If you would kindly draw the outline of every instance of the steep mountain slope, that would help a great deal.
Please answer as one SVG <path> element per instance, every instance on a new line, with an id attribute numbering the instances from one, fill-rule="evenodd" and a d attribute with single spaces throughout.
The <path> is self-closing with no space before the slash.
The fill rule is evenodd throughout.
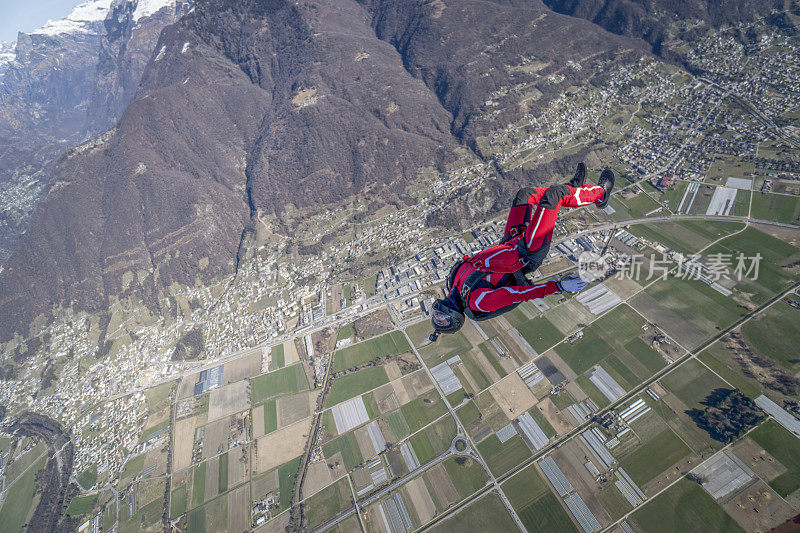
<path id="1" fill-rule="evenodd" d="M 0 313 L 13 319 L 1 323 L 3 338 L 26 328 L 33 318 L 63 304 L 91 310 L 103 309 L 110 297 L 128 289 L 152 296 L 173 282 L 194 283 L 203 263 L 203 277 L 235 269 L 238 253 L 262 215 L 284 216 L 288 212 L 328 204 L 371 189 L 375 195 L 404 189 L 423 166 L 446 164 L 460 141 L 472 147 L 476 136 L 511 121 L 523 111 L 511 95 L 502 94 L 502 86 L 527 80 L 543 95 L 534 105 L 544 105 L 571 85 L 581 83 L 600 62 L 633 60 L 641 54 L 641 43 L 609 34 L 590 23 L 550 12 L 540 1 L 453 1 L 311 0 L 292 2 L 281 0 L 205 1 L 160 35 L 135 96 L 112 131 L 73 150 L 56 165 L 54 177 L 28 231 L 0 278 Z M 490 97 L 506 103 L 501 112 L 475 120 Z M 124 63 L 125 57 L 109 32 L 105 57 Z M 517 66 L 533 57 L 544 66 L 535 74 Z M 117 95 L 131 91 L 121 77 L 109 77 Z M 130 12 L 122 8 L 114 17 L 124 21 Z"/>
<path id="2" fill-rule="evenodd" d="M 0 46 L 0 142 L 7 148 L 0 153 L 0 264 L 5 260 L 20 234 L 24 232 L 42 187 L 49 181 L 53 162 L 64 150 L 86 139 L 88 134 L 102 132 L 118 119 L 124 107 L 133 95 L 161 30 L 189 7 L 185 1 L 165 0 L 92 0 L 78 6 L 65 18 L 49 22 L 37 31 L 19 34 L 17 43 Z"/>
<path id="3" fill-rule="evenodd" d="M 589 20 L 616 34 L 641 38 L 651 44 L 655 53 L 661 53 L 664 42 L 670 40 L 685 31 L 698 36 L 708 27 L 715 27 L 751 20 L 769 13 L 774 9 L 782 9 L 784 2 L 780 0 L 757 1 L 753 0 L 701 0 L 679 1 L 639 0 L 544 0 L 545 4 L 557 12 Z"/>

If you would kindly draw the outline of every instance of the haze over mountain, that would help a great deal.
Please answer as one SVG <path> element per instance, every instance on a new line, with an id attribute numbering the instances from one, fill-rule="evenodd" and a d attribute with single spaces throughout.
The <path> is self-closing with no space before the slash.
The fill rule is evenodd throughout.
<path id="1" fill-rule="evenodd" d="M 258 224 L 282 225 L 288 213 L 300 213 L 368 191 L 377 196 L 402 194 L 424 166 L 445 167 L 459 147 L 476 151 L 476 138 L 513 121 L 522 109 L 494 93 L 502 86 L 529 76 L 543 96 L 530 105 L 543 106 L 592 74 L 601 63 L 632 61 L 647 53 L 648 45 L 637 36 L 657 44 L 661 18 L 649 15 L 648 3 L 434 0 L 200 1 L 173 25 L 163 27 L 176 14 L 174 7 L 160 11 L 151 27 L 136 21 L 134 2 L 115 0 L 100 32 L 95 19 L 87 33 L 20 36 L 16 62 L 4 76 L 3 135 L 18 147 L 14 160 L 2 159 L 6 173 L 18 172 L 34 157 L 44 169 L 65 142 L 105 131 L 59 157 L 28 229 L 0 274 L 1 338 L 25 332 L 33 319 L 61 306 L 98 311 L 116 294 L 136 292 L 153 297 L 175 282 L 192 284 L 200 273 L 207 279 L 234 271 Z M 506 67 L 531 56 L 547 65 L 535 76 Z M 722 2 L 706 2 L 696 8 L 716 25 Z M 501 112 L 476 120 L 482 105 L 491 98 L 499 99 Z M 71 54 L 69 72 L 52 75 L 57 54 Z M 738 2 L 741 17 L 757 15 L 756 2 Z M 612 34 L 589 21 L 553 12 L 547 5 L 569 14 L 584 17 L 626 36 Z M 38 57 L 33 50 L 47 45 L 49 51 Z M 685 12 L 676 7 L 671 20 Z M 566 68 L 577 60 L 582 68 Z M 39 137 L 28 139 L 33 128 Z"/>

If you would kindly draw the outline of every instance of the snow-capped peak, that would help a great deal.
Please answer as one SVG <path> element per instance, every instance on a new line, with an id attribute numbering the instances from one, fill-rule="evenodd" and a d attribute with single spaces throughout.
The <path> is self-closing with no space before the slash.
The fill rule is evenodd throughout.
<path id="1" fill-rule="evenodd" d="M 102 22 L 107 17 L 112 0 L 90 0 L 76 6 L 71 13 L 62 19 L 49 21 L 41 28 L 30 33 L 32 34 L 47 35 L 51 36 L 72 33 L 89 33 L 93 31 L 94 23 Z"/>
<path id="2" fill-rule="evenodd" d="M 142 18 L 150 16 L 156 13 L 163 8 L 169 6 L 173 6 L 176 2 L 176 0 L 139 0 L 133 15 L 134 20 L 138 21 Z"/>

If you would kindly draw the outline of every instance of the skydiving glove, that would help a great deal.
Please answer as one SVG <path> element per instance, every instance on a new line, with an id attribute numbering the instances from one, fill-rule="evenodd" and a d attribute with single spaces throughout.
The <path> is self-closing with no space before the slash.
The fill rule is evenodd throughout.
<path id="1" fill-rule="evenodd" d="M 578 274 L 573 273 L 565 276 L 556 282 L 557 288 L 562 292 L 578 292 L 587 286 L 588 282 L 581 279 Z"/>

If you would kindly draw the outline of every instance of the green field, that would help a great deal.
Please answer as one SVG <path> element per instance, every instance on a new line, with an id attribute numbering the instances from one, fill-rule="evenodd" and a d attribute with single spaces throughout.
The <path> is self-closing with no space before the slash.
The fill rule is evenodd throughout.
<path id="1" fill-rule="evenodd" d="M 632 520 L 645 532 L 672 532 L 679 531 L 683 533 L 695 532 L 699 533 L 718 532 L 740 532 L 744 530 L 697 484 L 682 478 L 679 482 L 648 502 L 632 515 Z"/>
<path id="2" fill-rule="evenodd" d="M 189 513 L 188 522 L 188 529 L 189 533 L 205 533 L 207 530 L 206 526 L 206 522 L 205 509 L 201 507 L 193 510 Z"/>
<path id="3" fill-rule="evenodd" d="M 0 524 L 3 524 L 3 529 L 12 532 L 21 531 L 23 526 L 27 521 L 34 499 L 36 474 L 45 466 L 46 460 L 45 456 L 40 458 L 11 486 L 6 486 L 7 491 L 0 509 Z"/>
<path id="4" fill-rule="evenodd" d="M 473 493 L 485 485 L 488 479 L 484 470 L 479 464 L 468 458 L 450 457 L 443 462 L 444 467 L 457 490 L 461 499 L 465 498 Z M 466 459 L 463 464 L 459 464 L 459 459 Z"/>
<path id="5" fill-rule="evenodd" d="M 337 334 L 337 341 L 346 339 L 350 338 L 354 339 L 356 334 L 355 329 L 354 323 L 350 323 L 345 326 L 340 327 Z"/>
<path id="6" fill-rule="evenodd" d="M 785 497 L 800 488 L 800 441 L 776 422 L 772 420 L 768 420 L 749 434 L 750 438 L 756 442 L 783 465 L 788 470 L 769 482 L 770 486 L 779 494 Z"/>
<path id="7" fill-rule="evenodd" d="M 362 399 L 364 403 L 367 413 L 370 419 L 375 419 L 380 415 L 380 411 L 376 402 L 374 394 L 370 392 L 362 395 Z"/>
<path id="8" fill-rule="evenodd" d="M 446 417 L 441 420 L 419 432 L 409 438 L 420 464 L 423 464 L 438 456 L 449 448 L 456 434 L 455 423 L 451 417 Z"/>
<path id="9" fill-rule="evenodd" d="M 320 491 L 306 500 L 306 509 L 308 521 L 308 527 L 313 528 L 323 523 L 348 507 L 352 504 L 352 499 L 348 482 L 346 476 L 337 482 Z"/>
<path id="10" fill-rule="evenodd" d="M 498 438 L 494 433 L 477 445 L 478 450 L 484 458 L 489 468 L 494 475 L 498 476 L 507 472 L 519 464 L 524 460 L 531 456 L 531 452 L 520 436 L 516 435 L 502 444 Z"/>
<path id="11" fill-rule="evenodd" d="M 399 331 L 394 331 L 366 341 L 350 346 L 338 351 L 334 355 L 334 361 L 333 372 L 340 372 L 352 368 L 360 366 L 366 363 L 409 351 L 410 347 L 404 335 Z"/>
<path id="12" fill-rule="evenodd" d="M 620 465 L 624 468 L 635 482 L 641 486 L 645 484 L 655 477 L 692 452 L 686 444 L 678 438 L 672 430 L 666 428 L 645 444 L 640 446 L 620 461 Z"/>
<path id="13" fill-rule="evenodd" d="M 767 219 L 785 223 L 792 223 L 797 224 L 800 216 L 800 197 L 794 196 L 767 193 L 765 194 L 756 192 L 753 196 L 752 203 L 752 214 L 753 218 Z"/>
<path id="14" fill-rule="evenodd" d="M 697 357 L 725 380 L 735 387 L 749 398 L 753 399 L 761 394 L 760 386 L 753 380 L 746 377 L 735 367 L 729 366 L 729 361 L 732 361 L 733 355 L 723 344 L 717 342 L 701 353 Z"/>
<path id="15" fill-rule="evenodd" d="M 588 378 L 585 374 L 582 374 L 577 377 L 575 381 L 582 390 L 601 408 L 608 406 L 610 402 L 592 382 Z M 613 378 L 613 374 L 609 373 Z M 607 371 L 610 370 L 606 368 Z"/>
<path id="16" fill-rule="evenodd" d="M 277 430 L 278 423 L 277 418 L 277 409 L 276 400 L 273 399 L 266 402 L 263 406 L 263 410 L 261 414 L 264 418 L 264 425 L 265 435 L 273 431 Z"/>
<path id="17" fill-rule="evenodd" d="M 489 341 L 479 344 L 480 351 L 482 351 L 486 358 L 501 378 L 506 376 L 508 372 L 503 368 L 499 362 L 498 357 L 492 350 L 489 346 Z"/>
<path id="18" fill-rule="evenodd" d="M 460 533 L 466 531 L 504 531 L 508 532 L 517 530 L 516 525 L 508 513 L 499 497 L 494 493 L 490 493 L 470 505 L 434 527 L 430 532 L 435 533 Z"/>
<path id="19" fill-rule="evenodd" d="M 577 530 L 567 513 L 563 508 L 554 494 L 548 492 L 526 506 L 516 512 L 529 532 L 554 532 L 565 533 L 572 532 L 577 533 Z"/>
<path id="20" fill-rule="evenodd" d="M 545 434 L 549 438 L 556 436 L 556 431 L 547 420 L 541 411 L 535 406 L 528 411 L 536 423 L 539 427 Z"/>
<path id="21" fill-rule="evenodd" d="M 642 327 L 646 322 L 644 318 L 627 305 L 620 305 L 604 315 L 583 330 L 584 336 L 573 344 L 564 341 L 554 349 L 577 374 L 582 374 L 595 365 L 607 360 L 602 366 L 624 387 L 629 389 L 667 364 L 660 355 L 638 338 L 642 333 Z"/>
<path id="22" fill-rule="evenodd" d="M 67 507 L 66 514 L 74 517 L 89 514 L 93 509 L 99 495 L 93 495 L 82 497 L 78 496 L 72 499 Z"/>
<path id="23" fill-rule="evenodd" d="M 729 234 L 742 228 L 742 224 L 733 222 L 709 222 L 705 221 L 701 223 L 690 221 L 682 221 L 680 222 L 663 222 L 631 226 L 629 230 L 632 234 L 647 239 L 652 242 L 658 242 L 669 248 L 676 250 L 685 254 L 695 252 L 722 236 Z"/>
<path id="24" fill-rule="evenodd" d="M 611 346 L 599 336 L 595 329 L 590 326 L 584 329 L 584 337 L 572 344 L 565 341 L 558 345 L 555 350 L 558 354 L 576 373 L 581 374 L 593 366 L 601 361 L 613 351 Z"/>
<path id="25" fill-rule="evenodd" d="M 122 473 L 120 474 L 120 478 L 132 478 L 137 475 L 142 471 L 144 465 L 145 455 L 143 454 L 135 457 L 126 462 L 123 469 Z"/>
<path id="26" fill-rule="evenodd" d="M 375 367 L 369 367 L 336 378 L 326 399 L 326 407 L 330 407 L 364 393 L 389 382 L 385 369 L 381 366 Z"/>
<path id="27" fill-rule="evenodd" d="M 418 430 L 441 416 L 447 411 L 447 407 L 443 403 L 434 389 L 418 397 L 401 407 L 401 411 L 412 433 Z"/>
<path id="28" fill-rule="evenodd" d="M 163 430 L 168 427 L 169 427 L 170 423 L 169 419 L 162 422 L 143 431 L 140 438 L 140 442 L 146 442 L 151 436 L 158 432 Z"/>
<path id="29" fill-rule="evenodd" d="M 658 208 L 659 204 L 652 198 L 643 192 L 639 192 L 637 196 L 625 199 L 618 195 L 613 195 L 610 204 L 616 212 L 611 217 L 619 221 L 643 218 L 648 213 Z"/>
<path id="30" fill-rule="evenodd" d="M 704 400 L 710 392 L 717 388 L 730 388 L 727 384 L 697 361 L 689 360 L 662 378 L 661 383 L 677 396 L 688 408 L 702 408 L 700 402 Z"/>
<path id="31" fill-rule="evenodd" d="M 800 342 L 800 310 L 793 308 L 784 300 L 776 303 L 764 312 L 756 319 L 750 320 L 742 326 L 742 332 L 748 343 L 752 347 L 761 355 L 768 357 L 793 374 L 800 370 L 800 360 L 797 347 Z M 781 332 L 777 336 L 775 332 Z"/>
<path id="32" fill-rule="evenodd" d="M 170 517 L 175 518 L 186 513 L 186 484 L 183 484 L 176 489 L 172 491 L 170 502 Z"/>
<path id="33" fill-rule="evenodd" d="M 229 457 L 227 452 L 219 456 L 218 484 L 218 492 L 221 494 L 227 491 L 228 487 L 228 461 Z"/>
<path id="34" fill-rule="evenodd" d="M 713 334 L 746 314 L 747 310 L 737 304 L 732 298 L 724 296 L 702 281 L 691 279 L 681 279 L 671 276 L 664 280 L 660 280 L 647 288 L 646 292 L 662 305 L 674 311 L 682 318 L 698 329 L 708 334 Z M 708 312 L 713 309 L 713 313 Z"/>
<path id="35" fill-rule="evenodd" d="M 627 342 L 624 347 L 637 361 L 643 365 L 651 376 L 666 366 L 666 361 L 658 352 L 649 346 L 640 338 L 636 337 Z M 650 376 L 645 376 L 639 375 L 639 379 L 643 380 Z"/>
<path id="36" fill-rule="evenodd" d="M 308 389 L 308 381 L 302 364 L 297 364 L 272 372 L 255 377 L 251 381 L 251 398 L 252 404 L 258 404 L 265 400 L 276 396 L 293 393 Z"/>
<path id="37" fill-rule="evenodd" d="M 279 488 L 280 496 L 280 509 L 283 510 L 289 508 L 292 498 L 292 493 L 297 475 L 300 465 L 300 457 L 296 458 L 278 467 Z"/>
<path id="38" fill-rule="evenodd" d="M 93 464 L 81 473 L 77 478 L 78 483 L 86 490 L 87 490 L 94 486 L 97 481 L 98 476 L 97 465 Z"/>
<path id="39" fill-rule="evenodd" d="M 744 231 L 723 240 L 708 249 L 704 254 L 730 254 L 730 274 L 734 276 L 740 254 L 745 256 L 744 269 L 741 273 L 742 280 L 736 289 L 748 293 L 752 293 L 751 300 L 756 303 L 763 303 L 770 296 L 786 288 L 793 280 L 793 276 L 786 271 L 781 265 L 791 264 L 800 259 L 800 249 L 754 228 L 750 227 Z M 750 279 L 755 277 L 755 272 L 747 273 L 755 254 L 761 254 L 758 271 L 757 279 Z"/>
<path id="40" fill-rule="evenodd" d="M 409 441 L 413 448 L 414 452 L 417 457 L 420 464 L 424 464 L 439 455 L 434 450 L 433 446 L 426 432 L 424 430 L 412 435 Z"/>
<path id="41" fill-rule="evenodd" d="M 429 344 L 423 347 L 419 350 L 420 354 L 429 366 L 433 366 L 449 358 L 454 355 L 460 355 L 469 351 L 473 347 L 461 331 L 454 334 L 441 335 L 436 343 Z M 419 346 L 425 342 L 427 342 L 427 338 L 431 331 L 430 323 L 424 321 L 411 327 L 407 331 L 415 345 Z M 424 335 L 424 340 L 418 343 L 412 334 L 412 330 L 416 330 L 417 335 Z"/>
<path id="42" fill-rule="evenodd" d="M 322 450 L 325 457 L 329 458 L 341 451 L 344 464 L 348 471 L 353 469 L 364 461 L 362 456 L 355 436 L 353 432 L 350 432 L 324 445 Z"/>
<path id="43" fill-rule="evenodd" d="M 525 339 L 538 353 L 542 353 L 553 346 L 565 337 L 545 316 L 539 316 L 517 327 L 518 331 Z"/>
<path id="44" fill-rule="evenodd" d="M 206 462 L 204 462 L 193 469 L 192 484 L 192 508 L 202 505 L 204 501 L 204 495 L 206 476 Z"/>
<path id="45" fill-rule="evenodd" d="M 503 490 L 516 510 L 519 510 L 534 502 L 543 495 L 549 492 L 546 482 L 538 472 L 533 464 L 531 464 L 505 481 L 502 485 Z"/>
<path id="46" fill-rule="evenodd" d="M 170 405 L 169 396 L 173 386 L 174 382 L 169 382 L 151 388 L 144 391 L 149 413 L 155 413 Z"/>
<path id="47" fill-rule="evenodd" d="M 285 364 L 285 357 L 284 348 L 283 344 L 279 344 L 272 347 L 271 352 L 271 364 L 270 369 L 273 370 L 283 368 Z"/>
<path id="48" fill-rule="evenodd" d="M 478 362 L 469 353 L 465 353 L 460 356 L 463 364 L 466 368 L 478 387 L 479 391 L 488 387 L 491 383 L 488 377 L 483 372 Z"/>
<path id="49" fill-rule="evenodd" d="M 401 410 L 397 410 L 387 414 L 385 418 L 390 428 L 396 439 L 401 440 L 408 436 L 411 432 L 410 428 Z"/>

